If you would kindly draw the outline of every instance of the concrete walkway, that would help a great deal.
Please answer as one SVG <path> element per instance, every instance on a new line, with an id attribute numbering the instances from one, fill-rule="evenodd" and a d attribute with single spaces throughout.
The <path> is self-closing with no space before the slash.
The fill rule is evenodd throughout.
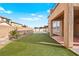
<path id="1" fill-rule="evenodd" d="M 7 35 L 6 37 L 4 37 L 0 38 L 0 49 L 7 45 L 7 44 L 11 42 L 8 37 Z"/>

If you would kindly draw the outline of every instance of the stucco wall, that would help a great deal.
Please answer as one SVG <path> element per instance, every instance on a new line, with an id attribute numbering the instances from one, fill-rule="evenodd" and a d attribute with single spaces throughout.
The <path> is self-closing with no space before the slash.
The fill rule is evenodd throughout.
<path id="1" fill-rule="evenodd" d="M 50 14 L 49 20 L 53 20 L 54 18 L 58 17 L 59 14 L 62 13 L 65 8 L 65 7 L 67 4 L 62 3 L 60 4 L 59 4 L 51 15 Z"/>
<path id="2" fill-rule="evenodd" d="M 13 28 L 10 26 L 0 25 L 0 37 L 4 37 L 9 35 L 9 33 Z"/>

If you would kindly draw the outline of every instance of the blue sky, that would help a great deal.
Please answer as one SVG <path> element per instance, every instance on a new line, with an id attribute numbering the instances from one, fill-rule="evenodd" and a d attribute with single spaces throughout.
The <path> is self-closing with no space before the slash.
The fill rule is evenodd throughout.
<path id="1" fill-rule="evenodd" d="M 31 27 L 37 27 L 47 25 L 48 21 L 48 18 L 47 18 L 49 14 L 49 10 L 52 8 L 54 8 L 56 4 L 54 3 L 3 3 L 1 4 L 0 5 L 0 16 L 2 16 L 12 19 L 12 21 L 14 21 L 18 23 L 24 24 Z"/>

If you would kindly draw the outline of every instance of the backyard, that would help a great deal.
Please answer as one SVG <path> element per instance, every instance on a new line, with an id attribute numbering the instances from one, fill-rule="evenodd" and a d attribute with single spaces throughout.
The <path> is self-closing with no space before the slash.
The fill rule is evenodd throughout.
<path id="1" fill-rule="evenodd" d="M 69 50 L 62 46 L 53 39 L 50 38 L 48 34 L 43 34 L 45 33 L 41 34 L 35 33 L 37 34 L 32 34 L 28 36 L 25 36 L 25 37 L 14 41 L 10 43 L 6 46 L 4 48 L 0 49 L 0 55 L 3 56 L 73 56 L 77 55 L 75 54 Z"/>

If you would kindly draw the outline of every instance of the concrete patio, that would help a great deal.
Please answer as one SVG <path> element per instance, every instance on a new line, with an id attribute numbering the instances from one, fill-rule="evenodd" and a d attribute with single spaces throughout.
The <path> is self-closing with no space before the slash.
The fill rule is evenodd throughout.
<path id="1" fill-rule="evenodd" d="M 79 37 L 74 37 L 73 43 L 73 47 L 71 48 L 69 48 L 69 49 L 78 54 L 79 54 Z M 57 35 L 53 35 L 52 38 L 53 39 L 57 41 L 59 43 L 64 46 L 64 37 Z"/>

